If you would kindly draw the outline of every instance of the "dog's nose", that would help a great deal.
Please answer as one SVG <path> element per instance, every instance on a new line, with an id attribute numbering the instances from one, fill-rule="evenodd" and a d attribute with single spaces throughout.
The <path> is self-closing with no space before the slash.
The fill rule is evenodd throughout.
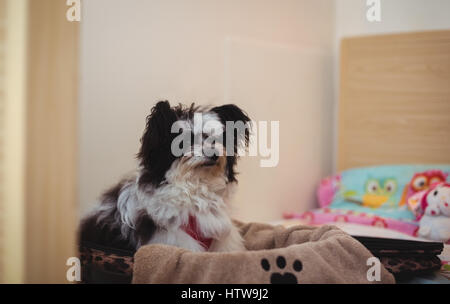
<path id="1" fill-rule="evenodd" d="M 209 159 L 213 161 L 217 161 L 219 158 L 219 156 L 215 154 L 209 157 Z"/>

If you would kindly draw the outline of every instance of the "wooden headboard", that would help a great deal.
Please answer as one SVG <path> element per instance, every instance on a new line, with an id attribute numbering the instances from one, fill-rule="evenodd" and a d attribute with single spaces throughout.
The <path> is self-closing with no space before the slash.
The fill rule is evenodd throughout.
<path id="1" fill-rule="evenodd" d="M 438 163 L 450 163 L 450 31 L 427 32 L 361 37 L 344 39 L 341 44 L 340 79 L 340 93 L 338 125 L 338 145 L 337 170 L 370 165 L 417 163 L 429 164 Z"/>

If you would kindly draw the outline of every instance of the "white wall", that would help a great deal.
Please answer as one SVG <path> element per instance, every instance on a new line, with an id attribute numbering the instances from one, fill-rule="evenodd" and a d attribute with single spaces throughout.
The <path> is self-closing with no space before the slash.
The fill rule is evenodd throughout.
<path id="1" fill-rule="evenodd" d="M 338 76 L 339 42 L 341 38 L 351 36 L 450 28 L 450 0 L 382 0 L 382 22 L 369 23 L 366 19 L 366 0 L 229 0 L 225 1 L 213 0 L 91 0 L 83 2 L 80 110 L 80 199 L 81 211 L 85 211 L 104 189 L 135 167 L 134 155 L 137 151 L 145 117 L 154 102 L 160 99 L 168 99 L 173 102 L 209 104 L 236 103 L 246 110 L 255 120 L 279 120 L 281 133 L 280 162 L 277 168 L 268 169 L 257 166 L 259 159 L 245 158 L 240 165 L 240 187 L 236 197 L 237 217 L 246 220 L 265 220 L 278 218 L 283 211 L 304 210 L 314 205 L 314 189 L 319 178 L 331 172 L 336 142 L 335 129 L 338 89 Z"/>
<path id="2" fill-rule="evenodd" d="M 346 36 L 351 36 L 375 34 L 405 32 L 444 29 L 450 29 L 450 19 L 449 15 L 450 9 L 450 0 L 381 0 L 381 22 L 368 22 L 366 18 L 366 12 L 368 7 L 365 0 L 336 0 L 336 40 Z"/>
<path id="3" fill-rule="evenodd" d="M 334 1 L 326 0 L 215 0 L 154 0 L 92 0 L 83 2 L 81 41 L 80 135 L 80 168 L 79 187 L 81 212 L 90 207 L 103 190 L 135 167 L 134 155 L 137 151 L 146 116 L 154 103 L 161 99 L 184 103 L 219 104 L 233 102 L 245 109 L 254 120 L 280 120 L 280 164 L 275 168 L 259 168 L 257 159 L 245 157 L 240 165 L 240 186 L 235 200 L 237 218 L 245 220 L 266 220 L 279 218 L 283 211 L 304 210 L 314 206 L 314 192 L 318 179 L 331 171 L 333 81 Z"/>

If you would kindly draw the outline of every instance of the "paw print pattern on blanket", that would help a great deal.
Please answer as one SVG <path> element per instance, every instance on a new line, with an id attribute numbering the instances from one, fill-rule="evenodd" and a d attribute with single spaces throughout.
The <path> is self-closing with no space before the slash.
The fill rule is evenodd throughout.
<path id="1" fill-rule="evenodd" d="M 297 278 L 294 273 L 287 272 L 283 273 L 277 272 L 273 272 L 270 277 L 270 284 L 297 284 L 298 282 Z M 278 256 L 276 260 L 277 267 L 282 271 L 286 266 L 286 259 L 282 256 Z M 294 260 L 292 267 L 295 272 L 299 272 L 302 270 L 303 266 L 300 260 Z M 270 262 L 265 258 L 261 260 L 261 267 L 266 271 L 270 271 Z"/>

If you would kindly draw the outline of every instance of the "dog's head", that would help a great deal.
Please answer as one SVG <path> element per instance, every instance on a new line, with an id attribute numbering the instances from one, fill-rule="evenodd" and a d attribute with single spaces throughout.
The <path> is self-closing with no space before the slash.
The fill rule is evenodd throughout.
<path id="1" fill-rule="evenodd" d="M 224 178 L 228 183 L 237 181 L 235 168 L 239 151 L 249 146 L 250 118 L 238 106 L 230 104 L 211 108 L 195 107 L 193 103 L 190 107 L 184 107 L 180 105 L 172 108 L 167 100 L 156 103 L 147 119 L 146 128 L 141 141 L 141 146 L 138 156 L 142 170 L 139 181 L 140 185 L 151 184 L 156 187 L 162 183 L 177 180 L 185 180 L 197 176 L 207 178 Z"/>

